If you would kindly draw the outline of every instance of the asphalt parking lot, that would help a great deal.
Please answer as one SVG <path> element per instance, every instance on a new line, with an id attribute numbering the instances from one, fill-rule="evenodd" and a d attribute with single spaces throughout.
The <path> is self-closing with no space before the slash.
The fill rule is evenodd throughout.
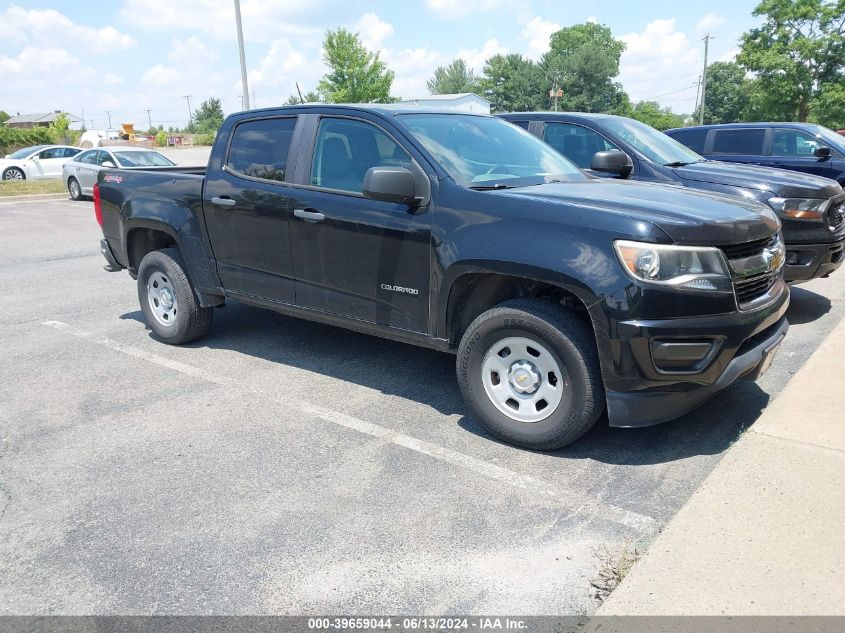
<path id="1" fill-rule="evenodd" d="M 319 614 L 425 613 L 576 614 L 594 611 L 590 581 L 596 574 L 597 550 L 648 540 L 678 510 L 745 427 L 750 426 L 845 313 L 845 272 L 795 289 L 789 315 L 793 326 L 770 372 L 758 383 L 739 383 L 683 419 L 642 430 L 610 430 L 601 423 L 576 445 L 548 455 L 500 444 L 484 434 L 465 412 L 454 378 L 454 357 L 232 303 L 217 312 L 210 337 L 184 348 L 169 347 L 152 340 L 141 319 L 134 282 L 126 275 L 103 272 L 91 202 L 0 201 L 0 347 L 0 614 Z"/>

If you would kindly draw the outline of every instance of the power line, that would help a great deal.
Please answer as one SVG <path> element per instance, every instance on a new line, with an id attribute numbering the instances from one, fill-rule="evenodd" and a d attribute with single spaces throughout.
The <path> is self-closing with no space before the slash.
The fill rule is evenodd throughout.
<path id="1" fill-rule="evenodd" d="M 664 93 L 643 99 L 641 100 L 649 100 L 656 99 L 661 97 L 670 95 L 675 94 L 689 90 L 695 87 L 697 87 L 697 83 L 693 83 L 683 88 Z"/>

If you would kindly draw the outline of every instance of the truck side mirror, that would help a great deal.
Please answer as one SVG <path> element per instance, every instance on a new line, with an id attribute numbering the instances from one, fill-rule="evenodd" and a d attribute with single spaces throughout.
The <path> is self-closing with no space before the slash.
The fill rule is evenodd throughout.
<path id="1" fill-rule="evenodd" d="M 829 147 L 825 146 L 819 146 L 814 151 L 814 156 L 825 159 L 830 157 L 831 151 Z"/>
<path id="2" fill-rule="evenodd" d="M 365 197 L 375 200 L 417 206 L 422 200 L 416 196 L 415 185 L 413 174 L 407 168 L 390 166 L 378 166 L 368 169 L 363 180 L 362 191 Z"/>
<path id="3" fill-rule="evenodd" d="M 592 158 L 591 165 L 591 170 L 594 171 L 615 174 L 625 178 L 630 174 L 633 168 L 633 163 L 631 158 L 625 153 L 619 150 L 597 151 Z"/>

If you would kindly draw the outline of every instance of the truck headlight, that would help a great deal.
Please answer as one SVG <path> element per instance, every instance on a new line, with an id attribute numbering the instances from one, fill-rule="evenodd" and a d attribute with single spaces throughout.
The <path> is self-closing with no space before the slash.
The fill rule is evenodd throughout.
<path id="1" fill-rule="evenodd" d="M 769 205 L 774 210 L 783 217 L 794 219 L 817 220 L 823 219 L 824 209 L 828 202 L 828 199 L 798 198 L 788 198 L 772 197 L 767 201 Z"/>
<path id="2" fill-rule="evenodd" d="M 694 247 L 645 243 L 625 240 L 616 240 L 614 247 L 626 271 L 637 280 L 653 284 L 683 289 L 714 291 L 732 291 L 730 274 L 722 252 L 715 247 Z"/>

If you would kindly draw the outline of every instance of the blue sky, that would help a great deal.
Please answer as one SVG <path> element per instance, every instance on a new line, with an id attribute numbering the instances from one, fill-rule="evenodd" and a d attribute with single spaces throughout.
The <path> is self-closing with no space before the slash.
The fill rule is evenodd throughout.
<path id="1" fill-rule="evenodd" d="M 323 0 L 241 0 L 250 88 L 259 107 L 277 105 L 294 92 L 297 80 L 304 91 L 314 88 L 325 69 L 321 61 L 321 42 L 325 30 L 343 26 L 359 32 L 370 49 L 376 50 L 396 73 L 392 94 L 405 97 L 426 94 L 425 82 L 435 68 L 461 56 L 480 72 L 484 59 L 497 52 L 520 53 L 537 59 L 547 48 L 549 34 L 560 27 L 591 20 L 606 24 L 627 46 L 619 79 L 634 100 L 654 99 L 679 112 L 690 112 L 695 104 L 695 87 L 703 59 L 702 36 L 708 31 L 717 38 L 711 42 L 710 60 L 732 59 L 741 33 L 760 22 L 750 14 L 757 1 L 666 2 L 513 0 L 446 0 L 343 2 Z M 89 126 L 104 127 L 110 110 L 112 123 L 130 122 L 147 127 L 148 113 L 154 125 L 183 125 L 189 116 L 184 95 L 190 95 L 193 109 L 207 96 L 220 96 L 226 113 L 240 109 L 240 80 L 232 0 L 19 1 L 0 5 L 0 108 L 13 114 L 62 109 L 84 116 Z"/>

